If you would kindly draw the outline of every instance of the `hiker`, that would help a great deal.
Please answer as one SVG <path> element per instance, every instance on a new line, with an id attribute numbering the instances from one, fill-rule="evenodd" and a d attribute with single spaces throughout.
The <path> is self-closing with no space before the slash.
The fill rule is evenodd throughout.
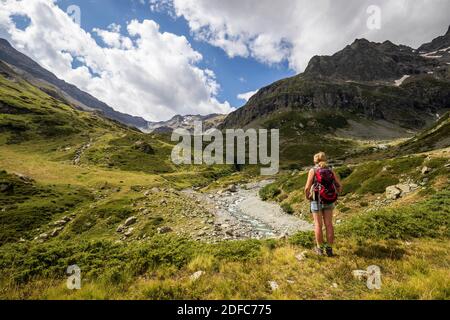
<path id="1" fill-rule="evenodd" d="M 328 164 L 326 155 L 323 151 L 314 156 L 314 168 L 310 170 L 305 189 L 306 198 L 311 202 L 311 213 L 313 214 L 315 225 L 315 231 L 316 245 L 315 252 L 319 255 L 324 255 L 324 251 L 328 257 L 333 256 L 334 233 L 333 218 L 333 211 L 338 198 L 338 194 L 342 192 L 342 184 L 339 177 Z M 323 225 L 325 223 L 327 239 L 327 243 L 325 246 L 323 236 Z"/>

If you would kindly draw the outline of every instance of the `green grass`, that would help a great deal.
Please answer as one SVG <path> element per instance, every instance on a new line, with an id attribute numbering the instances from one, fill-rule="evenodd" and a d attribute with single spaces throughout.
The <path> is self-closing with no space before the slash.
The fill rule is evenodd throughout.
<path id="1" fill-rule="evenodd" d="M 436 238 L 450 238 L 450 190 L 446 189 L 435 194 L 428 200 L 422 203 L 404 208 L 390 209 L 381 210 L 367 213 L 353 217 L 346 221 L 344 225 L 338 227 L 339 233 L 345 237 L 355 237 L 361 239 L 400 239 L 405 240 L 413 238 L 421 238 L 425 237 Z"/>
<path id="2" fill-rule="evenodd" d="M 36 229 L 50 222 L 55 216 L 63 214 L 73 210 L 87 202 L 92 201 L 92 195 L 88 189 L 65 185 L 42 186 L 33 182 L 24 181 L 16 175 L 10 175 L 3 171 L 0 174 L 0 185 L 5 186 L 6 189 L 0 193 L 0 225 L 0 244 L 16 241 L 22 238 L 30 238 L 37 235 Z"/>
<path id="3" fill-rule="evenodd" d="M 7 170 L 0 173 L 0 298 L 7 299 L 325 299 L 450 299 L 449 286 L 449 191 L 432 187 L 448 176 L 444 166 L 447 159 L 427 159 L 418 156 L 370 162 L 336 168 L 343 180 L 349 201 L 339 205 L 340 211 L 351 211 L 351 200 L 365 208 L 370 204 L 365 195 L 382 193 L 387 185 L 396 183 L 400 176 L 421 179 L 420 167 L 425 165 L 433 169 L 427 176 L 430 180 L 421 203 L 349 216 L 337 229 L 336 259 L 327 259 L 313 256 L 308 250 L 304 261 L 297 261 L 296 255 L 315 246 L 312 232 L 301 232 L 286 240 L 254 240 L 222 242 L 215 244 L 194 240 L 198 230 L 210 218 L 202 207 L 175 190 L 195 186 L 213 189 L 253 181 L 259 167 L 245 167 L 240 173 L 230 166 L 175 166 L 170 161 L 171 143 L 166 136 L 146 135 L 95 115 L 76 110 L 25 82 L 12 82 L 0 76 L 0 101 L 5 112 L 0 115 L 0 168 Z M 284 137 L 282 155 L 285 167 L 298 168 L 310 163 L 313 152 L 324 150 L 334 157 L 355 146 L 354 142 L 329 138 L 317 147 L 317 135 L 347 126 L 344 115 L 318 113 L 301 115 L 297 113 L 279 116 L 266 124 L 270 127 L 281 126 Z M 299 213 L 307 173 L 282 172 L 274 182 L 261 190 L 261 198 L 280 202 L 287 213 Z M 383 273 L 383 289 L 378 292 L 370 292 L 363 282 L 355 281 L 351 275 L 352 270 L 363 269 L 372 264 L 380 265 Z M 81 291 L 70 291 L 65 288 L 66 268 L 75 263 L 81 268 L 83 281 Z M 31 239 L 54 228 L 53 222 L 73 213 L 73 220 L 55 237 L 41 243 Z M 132 215 L 137 217 L 134 234 L 125 241 L 115 229 Z M 78 149 L 88 144 L 79 165 L 74 165 L 73 160 Z M 282 289 L 272 293 L 267 281 L 277 281 Z M 159 235 L 156 228 L 168 226 L 174 231 L 166 235 Z M 193 272 L 206 271 L 196 283 L 189 279 Z M 26 177 L 12 173 L 24 173 Z M 150 191 L 157 186 L 159 191 Z"/>

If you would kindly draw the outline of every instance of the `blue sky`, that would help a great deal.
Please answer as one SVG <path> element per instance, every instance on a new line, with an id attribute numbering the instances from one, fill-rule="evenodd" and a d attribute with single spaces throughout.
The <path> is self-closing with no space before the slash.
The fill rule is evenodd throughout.
<path id="1" fill-rule="evenodd" d="M 256 90 L 272 83 L 277 80 L 295 75 L 294 71 L 289 68 L 287 61 L 281 63 L 268 65 L 261 63 L 250 57 L 246 58 L 238 57 L 230 58 L 221 48 L 215 47 L 203 41 L 196 41 L 191 34 L 186 20 L 182 17 L 175 18 L 170 16 L 167 12 L 152 12 L 148 4 L 143 5 L 137 0 L 60 0 L 56 3 L 65 12 L 70 5 L 78 5 L 81 10 L 81 26 L 85 31 L 90 32 L 95 28 L 105 29 L 113 23 L 121 25 L 123 33 L 127 23 L 134 19 L 141 21 L 147 19 L 157 22 L 160 26 L 161 32 L 168 32 L 185 36 L 195 50 L 202 54 L 203 59 L 198 65 L 202 68 L 207 68 L 213 70 L 221 89 L 217 97 L 221 103 L 227 101 L 234 107 L 240 107 L 246 102 L 237 98 L 238 94 Z M 99 45 L 103 43 L 98 40 Z"/>

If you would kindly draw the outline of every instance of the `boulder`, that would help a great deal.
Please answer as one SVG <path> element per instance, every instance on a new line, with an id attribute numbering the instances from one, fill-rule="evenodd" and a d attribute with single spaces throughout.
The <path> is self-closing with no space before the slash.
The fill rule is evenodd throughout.
<path id="1" fill-rule="evenodd" d="M 402 192 L 397 186 L 390 186 L 386 188 L 386 198 L 391 200 L 395 200 L 399 198 L 401 196 Z"/>
<path id="2" fill-rule="evenodd" d="M 395 187 L 397 187 L 397 189 L 401 190 L 401 195 L 409 193 L 412 191 L 412 188 L 410 184 L 406 183 L 401 183 L 403 184 L 399 184 Z"/>

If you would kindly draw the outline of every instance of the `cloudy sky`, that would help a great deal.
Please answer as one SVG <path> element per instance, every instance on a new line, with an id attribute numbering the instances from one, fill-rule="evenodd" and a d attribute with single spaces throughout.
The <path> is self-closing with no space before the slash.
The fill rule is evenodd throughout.
<path id="1" fill-rule="evenodd" d="M 450 1 L 446 0 L 276 0 L 35 0 L 0 0 L 0 37 L 7 39 L 17 48 L 63 79 L 94 95 L 119 111 L 143 117 L 150 121 L 165 120 L 176 114 L 195 114 L 226 113 L 242 105 L 260 88 L 282 78 L 302 72 L 313 55 L 332 54 L 358 38 L 367 38 L 373 41 L 387 40 L 416 47 L 446 32 L 449 24 Z"/>

